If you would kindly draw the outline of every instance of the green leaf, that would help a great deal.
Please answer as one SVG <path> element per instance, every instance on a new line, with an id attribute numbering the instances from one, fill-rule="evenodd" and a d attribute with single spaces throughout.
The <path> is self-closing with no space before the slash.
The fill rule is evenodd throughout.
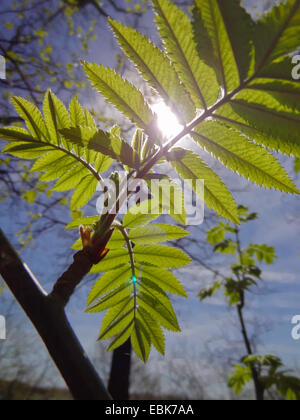
<path id="1" fill-rule="evenodd" d="M 159 301 L 169 313 L 170 319 L 172 318 L 174 326 L 175 324 L 179 329 L 178 322 L 178 321 L 171 302 L 170 299 L 164 291 L 158 286 L 150 280 L 144 277 L 142 277 L 138 282 L 138 284 L 139 288 L 138 293 L 143 293 L 150 296 L 152 298 Z"/>
<path id="2" fill-rule="evenodd" d="M 130 229 L 140 227 L 145 225 L 156 219 L 160 215 L 156 214 L 150 214 L 149 212 L 148 205 L 148 201 L 142 203 L 131 208 L 124 217 L 123 222 L 123 226 Z"/>
<path id="3" fill-rule="evenodd" d="M 248 251 L 249 255 L 251 256 L 255 255 L 259 263 L 263 261 L 267 264 L 272 264 L 274 263 L 274 259 L 277 258 L 274 247 L 271 247 L 265 244 L 260 245 L 251 243 L 249 246 Z"/>
<path id="4" fill-rule="evenodd" d="M 119 347 L 125 342 L 126 342 L 131 335 L 134 326 L 134 322 L 132 321 L 118 336 L 114 338 L 107 350 L 107 351 L 111 351 Z"/>
<path id="5" fill-rule="evenodd" d="M 163 290 L 182 297 L 187 297 L 186 293 L 183 286 L 175 276 L 174 274 L 162 268 L 157 267 L 145 264 L 141 264 L 137 263 L 136 267 L 140 272 L 143 277 L 147 278 L 159 286 Z"/>
<path id="6" fill-rule="evenodd" d="M 121 265 L 127 264 L 129 262 L 129 258 L 127 249 L 121 248 L 122 249 L 111 250 L 101 262 L 93 267 L 90 272 L 93 273 L 98 273 L 118 268 Z"/>
<path id="7" fill-rule="evenodd" d="M 134 253 L 136 261 L 140 263 L 144 262 L 152 264 L 161 267 L 174 268 L 178 268 L 186 265 L 190 263 L 191 259 L 182 251 L 178 249 L 164 245 L 155 245 L 153 246 L 136 246 L 134 249 Z"/>
<path id="8" fill-rule="evenodd" d="M 256 62 L 256 68 L 261 68 L 266 64 L 288 54 L 296 51 L 300 45 L 299 38 L 300 12 L 300 0 L 289 0 L 274 7 L 264 16 L 257 22 L 255 32 Z"/>
<path id="9" fill-rule="evenodd" d="M 131 295 L 131 290 L 130 283 L 126 284 L 126 283 L 120 286 L 100 299 L 98 302 L 91 306 L 85 311 L 88 313 L 95 313 L 104 311 L 117 305 L 122 303 L 123 302 L 128 300 Z"/>
<path id="10" fill-rule="evenodd" d="M 44 109 L 44 116 L 47 128 L 51 143 L 59 145 L 62 144 L 66 150 L 71 150 L 71 145 L 63 139 L 59 132 L 59 130 L 70 127 L 70 118 L 67 110 L 63 102 L 58 99 L 49 89 L 46 94 L 43 107 Z"/>
<path id="11" fill-rule="evenodd" d="M 133 298 L 130 299 L 108 310 L 104 317 L 101 327 L 99 339 L 104 340 L 112 337 L 118 334 L 128 326 L 134 319 L 134 309 L 132 303 Z"/>
<path id="12" fill-rule="evenodd" d="M 33 204 L 35 201 L 37 197 L 37 192 L 33 190 L 28 190 L 30 191 L 27 191 L 22 194 L 22 198 L 27 202 L 30 204 Z"/>
<path id="13" fill-rule="evenodd" d="M 139 319 L 136 319 L 136 321 L 132 330 L 131 337 L 131 341 L 133 349 L 138 356 L 142 361 L 146 362 L 149 356 L 151 347 L 149 333 Z"/>
<path id="14" fill-rule="evenodd" d="M 196 6 L 199 10 L 201 17 L 201 23 L 204 27 L 210 39 L 213 51 L 217 65 L 217 69 L 221 84 L 226 92 L 234 91 L 240 84 L 240 80 L 237 62 L 234 53 L 228 31 L 228 27 L 226 27 L 220 8 L 218 0 L 196 0 Z"/>
<path id="15" fill-rule="evenodd" d="M 52 189 L 54 191 L 66 191 L 74 189 L 74 188 L 82 179 L 86 177 L 89 173 L 88 169 L 84 166 L 80 164 L 77 164 L 76 166 L 71 169 L 73 170 L 69 170 L 62 176 L 60 178 L 56 183 Z M 45 180 L 46 179 L 42 177 L 41 179 Z M 55 178 L 56 176 L 57 172 L 56 174 L 55 172 Z"/>
<path id="16" fill-rule="evenodd" d="M 245 80 L 254 73 L 255 62 L 255 52 L 253 43 L 254 23 L 251 17 L 241 4 L 241 0 L 218 0 L 218 4 L 226 29 L 237 65 L 241 81 Z"/>
<path id="17" fill-rule="evenodd" d="M 144 142 L 144 135 L 142 130 L 141 129 L 137 129 L 133 135 L 131 147 L 136 151 L 137 151 L 139 157 L 142 157 L 142 150 Z"/>
<path id="18" fill-rule="evenodd" d="M 125 245 L 125 241 L 123 236 L 121 232 L 117 230 L 115 230 L 112 235 L 111 238 L 108 243 L 107 246 L 108 249 L 117 249 L 121 248 Z"/>
<path id="19" fill-rule="evenodd" d="M 25 121 L 29 131 L 30 131 L 34 138 L 47 141 L 47 130 L 42 115 L 36 106 L 30 102 L 22 98 L 13 96 L 11 100 L 15 108 L 18 113 Z"/>
<path id="20" fill-rule="evenodd" d="M 146 181 L 149 189 L 151 190 L 152 200 L 150 200 L 151 207 L 151 213 L 163 214 L 167 214 L 171 217 L 177 222 L 183 225 L 187 224 L 186 223 L 186 213 L 184 195 L 181 187 L 174 181 L 169 177 L 167 176 L 162 179 L 156 179 L 151 181 Z"/>
<path id="21" fill-rule="evenodd" d="M 226 240 L 225 240 L 215 246 L 214 251 L 215 252 L 223 253 L 227 255 L 234 255 L 237 249 L 237 243 L 229 239 L 228 239 Z"/>
<path id="22" fill-rule="evenodd" d="M 236 205 L 232 196 L 225 185 L 221 180 L 203 161 L 198 155 L 188 150 L 179 148 L 173 150 L 171 154 L 168 155 L 172 165 L 177 171 L 179 175 L 190 183 L 193 188 L 194 185 L 193 180 L 204 180 L 205 203 L 210 209 L 214 209 L 218 215 L 230 220 L 235 223 L 239 224 Z"/>
<path id="23" fill-rule="evenodd" d="M 265 78 L 268 82 L 272 83 L 275 81 L 287 81 L 293 83 L 291 79 L 292 72 L 294 65 L 292 61 L 290 56 L 283 56 L 263 67 L 258 73 L 258 79 Z M 255 78 L 251 85 L 256 83 Z"/>
<path id="24" fill-rule="evenodd" d="M 236 395 L 239 395 L 242 391 L 245 385 L 251 381 L 252 379 L 252 375 L 251 370 L 249 367 L 245 367 L 240 365 L 235 365 L 234 368 L 228 381 L 228 385 L 230 388 L 234 388 Z"/>
<path id="25" fill-rule="evenodd" d="M 272 112 L 279 115 L 287 115 L 294 116 L 296 120 L 299 120 L 300 108 L 299 102 L 300 96 L 300 84 L 295 82 L 277 81 L 260 84 L 261 88 L 259 88 L 260 79 L 255 79 L 256 84 L 250 84 L 248 89 L 243 89 L 235 98 L 236 102 L 244 101 L 252 104 L 263 110 L 260 112 Z"/>
<path id="26" fill-rule="evenodd" d="M 205 108 L 215 103 L 218 97 L 220 89 L 216 79 L 215 72 L 200 59 L 197 51 L 191 22 L 187 15 L 177 6 L 168 0 L 153 0 L 153 5 L 156 12 L 156 21 L 161 37 L 164 42 L 164 46 L 176 70 L 197 108 Z"/>
<path id="27" fill-rule="evenodd" d="M 246 137 L 235 131 L 219 124 L 215 122 L 210 121 L 201 124 L 197 127 L 193 136 L 194 140 L 196 141 L 217 159 L 219 159 L 225 166 L 241 175 L 260 186 L 272 188 L 291 193 L 297 193 L 298 191 L 296 187 L 278 161 L 265 149 L 249 142 Z"/>
<path id="28" fill-rule="evenodd" d="M 44 118 L 38 109 L 31 103 L 16 97 L 12 99 L 17 111 L 24 118 L 31 133 L 23 129 L 5 128 L 0 129 L 0 134 L 3 138 L 12 142 L 4 147 L 3 151 L 22 158 L 31 159 L 37 159 L 31 170 L 33 172 L 45 172 L 38 178 L 45 183 L 59 179 L 52 190 L 60 191 L 75 190 L 71 202 L 71 208 L 76 209 L 84 206 L 95 193 L 98 181 L 101 179 L 96 171 L 107 170 L 113 161 L 109 158 L 95 152 L 85 153 L 78 145 L 74 146 L 60 135 L 61 130 L 70 128 L 70 117 L 65 106 L 51 91 L 47 91 L 43 104 Z M 73 99 L 70 106 L 73 121 L 78 124 L 90 119 L 87 112 L 84 113 L 77 100 Z"/>
<path id="29" fill-rule="evenodd" d="M 270 106 L 277 110 L 284 110 L 288 109 L 297 113 L 300 112 L 299 98 L 300 100 L 300 86 L 299 82 L 288 80 L 272 78 L 263 77 L 254 79 L 254 81 L 249 84 L 249 88 L 253 91 L 245 90 L 248 94 L 252 96 L 257 103 L 266 103 Z M 291 72 L 289 76 L 291 78 Z"/>
<path id="30" fill-rule="evenodd" d="M 76 97 L 74 97 L 69 106 L 69 111 L 71 123 L 71 126 L 76 127 L 84 126 L 90 124 L 86 124 L 86 116 L 83 109 L 78 101 Z"/>
<path id="31" fill-rule="evenodd" d="M 101 161 L 95 163 L 102 169 L 107 170 L 111 164 L 111 160 L 108 161 L 108 165 L 106 167 L 107 159 L 103 159 L 103 156 L 118 160 L 118 161 L 133 168 L 138 168 L 140 164 L 140 160 L 138 154 L 132 149 L 130 145 L 123 140 L 123 141 L 111 131 L 111 133 L 107 133 L 101 130 L 87 127 L 71 127 L 71 128 L 60 130 L 64 137 L 74 144 L 88 149 L 99 153 L 101 157 Z M 104 164 L 106 168 L 102 168 Z M 96 159 L 97 155 L 93 158 Z"/>
<path id="32" fill-rule="evenodd" d="M 209 285 L 204 288 L 199 292 L 198 296 L 200 299 L 200 301 L 203 301 L 205 299 L 214 295 L 216 291 L 220 289 L 221 285 L 220 283 L 216 282 L 215 282 L 211 285 Z"/>
<path id="33" fill-rule="evenodd" d="M 89 294 L 87 302 L 87 306 L 88 306 L 102 295 L 110 291 L 123 284 L 131 281 L 131 267 L 128 265 L 123 265 L 122 267 L 116 270 L 109 271 L 102 276 L 95 284 Z"/>
<path id="34" fill-rule="evenodd" d="M 83 62 L 84 69 L 90 81 L 95 88 L 111 103 L 121 112 L 125 115 L 142 129 L 147 129 L 147 128 L 153 120 L 153 114 L 149 107 L 146 103 L 143 96 L 139 90 L 112 70 L 101 65 L 91 64 Z"/>
<path id="35" fill-rule="evenodd" d="M 189 233 L 179 227 L 165 224 L 151 224 L 151 225 L 143 227 L 131 229 L 129 237 L 135 244 L 144 245 L 174 240 L 182 238 L 188 235 Z"/>
<path id="36" fill-rule="evenodd" d="M 138 318 L 148 333 L 151 341 L 157 350 L 157 351 L 163 355 L 165 354 L 165 338 L 162 330 L 158 323 L 152 318 L 150 314 L 141 307 L 139 307 L 137 311 L 138 315 Z"/>
<path id="37" fill-rule="evenodd" d="M 98 180 L 92 175 L 87 175 L 86 177 L 82 179 L 78 186 L 76 187 L 71 200 L 71 210 L 79 209 L 85 206 L 88 202 L 94 195 L 96 191 L 98 183 Z"/>
<path id="38" fill-rule="evenodd" d="M 147 312 L 158 322 L 165 328 L 172 331 L 179 332 L 180 330 L 177 322 L 174 318 L 173 314 L 169 312 L 169 310 L 155 297 L 143 292 L 138 293 L 137 301 L 138 305 L 144 309 Z"/>
<path id="39" fill-rule="evenodd" d="M 25 129 L 17 127 L 1 127 L 0 130 L 0 135 L 3 140 L 10 141 L 31 142 L 35 142 L 35 138 Z"/>
<path id="40" fill-rule="evenodd" d="M 300 172 L 300 158 L 296 158 L 294 162 L 294 169 L 296 173 Z"/>
<path id="41" fill-rule="evenodd" d="M 238 130 L 256 143 L 288 155 L 300 156 L 300 143 L 298 134 L 299 130 L 299 123 L 295 114 L 291 115 L 283 113 L 280 114 L 266 108 L 242 101 L 232 101 L 231 103 L 221 107 L 215 115 L 218 119 L 230 126 Z"/>
<path id="42" fill-rule="evenodd" d="M 226 231 L 225 224 L 221 222 L 218 226 L 214 227 L 210 230 L 207 233 L 207 241 L 210 245 L 214 245 L 221 242 L 225 239 L 225 233 Z"/>
<path id="43" fill-rule="evenodd" d="M 44 118 L 48 133 L 49 138 L 51 139 L 51 143 L 58 145 L 60 145 L 61 141 L 61 137 L 59 133 L 58 132 L 58 127 L 55 107 L 53 99 L 54 96 L 50 90 L 49 89 L 46 93 L 43 103 L 43 108 Z"/>
<path id="44" fill-rule="evenodd" d="M 33 143 L 25 143 L 21 142 L 17 141 L 19 142 L 12 142 L 4 147 L 3 146 L 2 152 L 10 154 L 10 155 L 18 157 L 22 159 L 35 159 L 39 157 L 45 153 L 51 150 L 52 150 L 52 148 L 48 146 L 40 146 L 40 142 L 39 144 Z"/>
<path id="45" fill-rule="evenodd" d="M 157 47 L 147 38 L 135 30 L 110 19 L 108 19 L 116 37 L 122 48 L 128 56 L 134 63 L 146 81 L 157 91 L 174 113 L 178 115 L 180 120 L 190 121 L 195 116 L 195 110 L 193 105 L 183 86 L 182 86 L 174 68 L 161 50 Z"/>

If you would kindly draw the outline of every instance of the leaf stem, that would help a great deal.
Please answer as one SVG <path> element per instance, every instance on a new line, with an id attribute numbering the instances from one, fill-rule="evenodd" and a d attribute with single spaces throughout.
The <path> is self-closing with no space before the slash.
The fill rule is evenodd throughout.
<path id="1" fill-rule="evenodd" d="M 129 255 L 132 274 L 132 279 L 134 295 L 134 317 L 136 318 L 137 303 L 137 299 L 136 278 L 135 263 L 134 256 L 133 247 L 127 232 L 127 230 L 122 224 L 118 222 L 119 223 L 114 223 L 112 226 L 117 229 L 121 232 L 125 240 Z"/>

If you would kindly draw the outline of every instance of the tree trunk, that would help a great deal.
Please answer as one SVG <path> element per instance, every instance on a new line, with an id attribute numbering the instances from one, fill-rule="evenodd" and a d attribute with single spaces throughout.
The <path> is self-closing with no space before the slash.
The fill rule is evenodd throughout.
<path id="1" fill-rule="evenodd" d="M 113 356 L 108 389 L 114 400 L 129 400 L 130 373 L 131 363 L 131 342 L 129 338 L 123 345 L 113 351 Z"/>
<path id="2" fill-rule="evenodd" d="M 53 296 L 48 296 L 42 289 L 37 281 L 22 262 L 0 229 L 0 273 L 9 288 L 17 300 L 36 329 L 47 348 L 49 353 L 69 388 L 71 393 L 76 400 L 109 400 L 111 398 L 102 381 L 86 354 L 71 327 L 67 319 L 64 309 L 60 301 Z"/>
<path id="3" fill-rule="evenodd" d="M 253 354 L 252 349 L 252 348 L 248 335 L 244 319 L 243 313 L 244 301 L 244 297 L 242 296 L 241 298 L 242 304 L 238 305 L 237 308 L 238 315 L 241 327 L 241 330 L 248 356 Z M 265 389 L 263 384 L 259 377 L 259 375 L 258 371 L 255 366 L 251 367 L 252 376 L 254 384 L 256 399 L 256 400 L 261 401 L 265 400 L 264 399 L 264 395 Z"/>

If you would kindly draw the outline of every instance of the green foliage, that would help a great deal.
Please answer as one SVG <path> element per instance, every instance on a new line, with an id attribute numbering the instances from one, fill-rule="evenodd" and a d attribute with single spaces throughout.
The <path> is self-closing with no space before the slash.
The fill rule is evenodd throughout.
<path id="1" fill-rule="evenodd" d="M 141 128 L 147 130 L 147 128 L 153 119 L 153 115 L 142 94 L 136 87 L 124 79 L 112 70 L 101 65 L 91 64 L 83 62 L 83 65 L 88 78 L 93 86 L 111 103 L 121 112 Z"/>
<path id="2" fill-rule="evenodd" d="M 237 395 L 241 393 L 246 384 L 250 382 L 252 378 L 251 368 L 255 367 L 258 371 L 265 389 L 266 390 L 273 388 L 275 388 L 279 394 L 289 400 L 300 400 L 300 382 L 299 378 L 289 375 L 289 372 L 282 370 L 283 365 L 280 359 L 272 355 L 251 355 L 243 358 L 240 364 L 235 366 L 228 381 L 228 386 L 234 389 Z"/>
<path id="3" fill-rule="evenodd" d="M 211 296 L 221 287 L 223 287 L 224 293 L 231 306 L 241 304 L 244 292 L 249 290 L 252 286 L 257 284 L 256 280 L 261 278 L 261 270 L 257 265 L 261 263 L 270 264 L 274 264 L 274 260 L 277 258 L 274 248 L 265 244 L 256 244 L 250 243 L 247 248 L 241 248 L 239 236 L 239 230 L 238 226 L 220 221 L 218 225 L 214 227 L 207 232 L 207 242 L 214 247 L 214 251 L 222 254 L 236 257 L 236 263 L 231 265 L 232 277 L 226 278 L 221 282 L 214 283 L 213 285 L 207 287 L 200 292 L 199 296 L 201 300 Z M 238 208 L 239 223 L 246 223 L 256 219 L 257 213 L 249 213 L 248 208 L 240 205 Z"/>
<path id="4" fill-rule="evenodd" d="M 12 101 L 18 113 L 25 120 L 28 130 L 9 127 L 0 129 L 0 134 L 2 138 L 11 142 L 3 148 L 3 152 L 25 159 L 35 159 L 31 172 L 43 172 L 39 179 L 44 182 L 51 182 L 57 180 L 52 189 L 56 191 L 63 191 L 74 190 L 71 202 L 71 209 L 75 210 L 84 206 L 93 196 L 96 191 L 97 185 L 100 180 L 99 172 L 103 172 L 110 168 L 112 159 L 99 153 L 91 152 L 79 147 L 75 147 L 61 134 L 61 130 L 70 127 L 71 121 L 76 125 L 94 125 L 93 120 L 87 110 L 83 110 L 75 98 L 71 103 L 69 113 L 62 102 L 49 90 L 44 99 L 44 117 L 34 105 L 21 98 L 13 97 Z M 34 191 L 28 191 L 24 198 L 31 203 L 35 198 Z"/>
<path id="5" fill-rule="evenodd" d="M 35 160 L 31 171 L 42 173 L 39 178 L 42 183 L 56 181 L 52 189 L 56 191 L 74 190 L 71 202 L 71 210 L 76 212 L 94 196 L 97 184 L 102 182 L 102 176 L 115 160 L 126 170 L 129 178 L 142 178 L 148 185 L 152 179 L 169 181 L 168 168 L 161 174 L 154 173 L 153 167 L 159 163 L 171 165 L 182 179 L 187 179 L 197 194 L 196 180 L 203 179 L 205 200 L 208 207 L 233 224 L 222 222 L 208 234 L 208 240 L 216 252 L 238 256 L 237 263 L 232 266 L 233 276 L 200 293 L 201 299 L 210 296 L 222 285 L 231 304 L 241 304 L 242 294 L 251 287 L 260 276 L 259 262 L 272 264 L 275 257 L 274 250 L 266 245 L 250 244 L 246 250 L 240 251 L 236 237 L 238 223 L 256 219 L 256 213 L 249 214 L 245 208 L 236 206 L 235 200 L 221 179 L 205 162 L 205 151 L 229 169 L 261 186 L 295 194 L 300 193 L 278 161 L 271 155 L 271 151 L 277 151 L 300 158 L 299 84 L 291 80 L 291 68 L 288 55 L 300 47 L 298 30 L 300 9 L 300 0 L 289 0 L 272 9 L 266 16 L 254 22 L 237 0 L 195 0 L 192 18 L 169 0 L 152 0 L 156 21 L 163 48 L 156 47 L 146 36 L 109 18 L 109 23 L 123 51 L 133 63 L 154 94 L 150 102 L 138 88 L 111 69 L 97 64 L 82 62 L 89 81 L 113 106 L 138 127 L 130 144 L 122 136 L 120 128 L 115 126 L 106 132 L 98 128 L 89 112 L 74 98 L 67 110 L 63 103 L 49 91 L 45 96 L 42 115 L 35 105 L 19 97 L 11 98 L 16 109 L 28 128 L 5 127 L 0 129 L 1 138 L 9 142 L 2 151 L 18 157 Z M 177 320 L 166 292 L 184 296 L 185 292 L 179 282 L 167 269 L 181 267 L 191 260 L 180 250 L 159 243 L 184 237 L 186 233 L 180 228 L 159 224 L 148 225 L 164 211 L 161 197 L 153 215 L 129 211 L 120 225 L 118 221 L 114 226 L 115 231 L 108 245 L 110 252 L 92 271 L 105 273 L 90 293 L 88 311 L 107 311 L 99 338 L 114 338 L 109 349 L 114 349 L 130 337 L 136 353 L 145 361 L 148 357 L 152 344 L 163 353 L 162 327 L 179 331 Z M 150 103 L 163 100 L 176 115 L 182 126 L 182 132 L 170 140 L 158 129 L 157 118 L 151 109 Z M 178 215 L 175 208 L 184 201 L 181 188 L 174 183 L 169 214 L 178 222 L 185 225 L 186 217 L 185 209 Z M 188 134 L 204 150 L 201 155 L 179 147 L 177 143 Z M 99 221 L 96 217 L 86 218 L 81 217 L 70 223 L 68 229 L 83 226 L 97 229 Z M 52 47 L 45 45 L 42 56 L 47 60 Z M 42 43 L 47 34 L 43 28 L 36 33 Z M 24 196 L 30 203 L 36 199 L 30 190 Z M 70 18 L 75 13 L 74 8 L 67 6 L 65 13 Z M 73 248 L 80 249 L 81 245 L 78 241 Z M 142 203 L 140 207 L 149 205 L 150 200 Z M 72 74 L 72 63 L 67 67 Z M 75 33 L 70 23 L 70 32 Z"/>
<path id="6" fill-rule="evenodd" d="M 230 388 L 234 388 L 236 395 L 239 395 L 242 391 L 245 386 L 248 383 L 252 380 L 252 375 L 250 367 L 243 366 L 239 365 L 235 365 L 237 366 L 234 366 L 234 370 L 231 375 L 228 381 L 228 385 Z"/>
<path id="7" fill-rule="evenodd" d="M 194 38 L 192 28 L 192 23 L 186 14 L 170 1 L 155 0 L 153 3 L 156 14 L 156 22 L 167 53 L 173 63 L 176 70 L 197 108 L 204 108 L 215 103 L 218 97 L 219 91 L 219 86 L 217 82 L 215 72 L 201 59 L 197 53 L 197 47 Z"/>
<path id="8" fill-rule="evenodd" d="M 134 63 L 143 77 L 150 85 L 164 100 L 178 117 L 182 121 L 193 118 L 195 114 L 195 110 L 192 102 L 184 88 L 180 83 L 180 80 L 173 66 L 163 52 L 144 36 L 135 30 L 125 26 L 115 21 L 109 20 L 111 26 L 121 47 L 127 55 Z"/>
<path id="9" fill-rule="evenodd" d="M 223 182 L 205 163 L 200 157 L 191 151 L 179 148 L 172 151 L 169 155 L 168 159 L 181 177 L 189 181 L 193 188 L 193 180 L 204 180 L 204 189 L 206 204 L 209 208 L 213 208 L 217 214 L 238 223 L 236 207 L 234 199 Z"/>
<path id="10" fill-rule="evenodd" d="M 152 344 L 160 353 L 164 354 L 164 336 L 161 327 L 174 331 L 180 331 L 177 319 L 170 300 L 166 292 L 187 297 L 183 287 L 173 274 L 163 268 L 176 268 L 188 264 L 190 260 L 185 253 L 178 249 L 157 243 L 180 238 L 188 234 L 183 229 L 172 226 L 157 224 L 148 224 L 151 219 L 143 220 L 144 227 L 134 227 L 127 230 L 124 226 L 117 224 L 115 228 L 124 236 L 126 247 L 110 251 L 106 259 L 92 269 L 92 273 L 105 272 L 96 283 L 90 292 L 87 303 L 88 307 L 87 312 L 97 313 L 108 310 L 103 321 L 99 338 L 104 339 L 113 338 L 109 349 L 115 348 L 115 340 L 120 345 L 121 341 L 131 337 L 133 347 L 138 356 L 146 362 Z M 134 224 L 130 211 L 124 218 L 127 224 Z M 110 248 L 111 241 L 115 241 L 114 234 L 106 247 Z M 143 245 L 132 246 L 132 243 L 142 243 Z"/>
<path id="11" fill-rule="evenodd" d="M 252 355 L 251 344 L 247 335 L 247 330 L 243 316 L 243 310 L 245 306 L 246 293 L 251 292 L 258 282 L 262 280 L 262 272 L 258 264 L 274 264 L 274 260 L 277 258 L 273 247 L 263 244 L 262 245 L 250 243 L 247 248 L 243 248 L 240 239 L 240 228 L 236 225 L 221 222 L 207 232 L 207 242 L 214 247 L 214 251 L 228 255 L 234 255 L 236 258 L 236 263 L 231 265 L 231 277 L 222 276 L 211 284 L 202 289 L 198 295 L 201 301 L 214 295 L 217 290 L 221 289 L 230 306 L 236 307 L 243 332 L 243 339 L 247 341 L 247 349 L 248 355 L 242 359 L 240 364 L 235 365 L 228 379 L 228 386 L 234 389 L 236 396 L 240 394 L 249 382 L 253 380 L 257 385 L 257 380 L 264 392 L 272 388 L 276 388 L 277 392 L 288 400 L 300 400 L 300 379 L 290 375 L 285 371 L 281 369 L 283 365 L 280 359 L 272 355 Z M 247 207 L 239 205 L 238 210 L 238 215 L 241 223 L 246 223 L 254 220 L 258 217 L 256 213 L 250 213 Z"/>

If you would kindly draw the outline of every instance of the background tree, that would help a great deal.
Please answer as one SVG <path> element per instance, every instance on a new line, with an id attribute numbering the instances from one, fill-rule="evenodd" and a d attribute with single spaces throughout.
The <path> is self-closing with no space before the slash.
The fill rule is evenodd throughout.
<path id="1" fill-rule="evenodd" d="M 230 306 L 236 307 L 238 319 L 246 353 L 242 360 L 243 365 L 236 365 L 234 370 L 228 382 L 229 386 L 234 388 L 237 394 L 241 392 L 244 386 L 252 379 L 254 383 L 256 400 L 264 400 L 266 391 L 275 386 L 278 392 L 288 399 L 299 399 L 300 381 L 297 377 L 288 376 L 286 372 L 278 370 L 283 367 L 281 360 L 277 357 L 270 355 L 255 355 L 249 334 L 245 317 L 245 310 L 247 293 L 252 293 L 258 281 L 262 281 L 263 277 L 259 264 L 264 263 L 272 265 L 276 257 L 274 248 L 264 244 L 249 244 L 247 248 L 243 247 L 240 237 L 240 226 L 221 222 L 219 224 L 207 232 L 207 242 L 214 247 L 214 252 L 236 257 L 236 263 L 230 266 L 232 276 L 228 277 L 222 276 L 218 273 L 216 277 L 222 277 L 199 292 L 201 301 L 214 295 L 217 290 L 221 288 Z M 255 213 L 249 213 L 248 208 L 239 205 L 239 219 L 241 224 L 251 222 L 259 216 Z"/>

